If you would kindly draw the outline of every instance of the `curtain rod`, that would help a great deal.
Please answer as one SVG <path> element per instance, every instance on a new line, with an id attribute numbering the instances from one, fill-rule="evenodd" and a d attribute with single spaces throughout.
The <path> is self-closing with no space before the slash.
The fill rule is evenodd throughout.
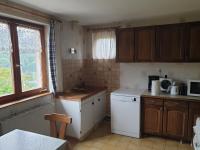
<path id="1" fill-rule="evenodd" d="M 15 7 L 17 6 L 12 6 L 6 3 L 0 3 L 0 5 L 10 8 L 23 12 L 27 13 L 31 15 L 37 16 L 45 19 L 50 19 L 51 17 L 45 14 L 44 15 L 33 12 L 35 10 L 30 11 L 22 9 L 24 8 Z M 62 21 L 58 19 L 53 16 L 52 18 L 61 23 L 62 23 Z M 22 5 L 21 7 L 23 7 Z"/>

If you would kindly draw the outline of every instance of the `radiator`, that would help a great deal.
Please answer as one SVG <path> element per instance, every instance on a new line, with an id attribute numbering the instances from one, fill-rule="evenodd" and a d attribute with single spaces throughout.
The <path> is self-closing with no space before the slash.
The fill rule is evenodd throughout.
<path id="1" fill-rule="evenodd" d="M 0 121 L 0 134 L 2 135 L 15 129 L 19 129 L 27 131 L 29 131 L 41 134 L 48 135 L 50 134 L 50 126 L 49 121 L 45 120 L 44 119 L 44 114 L 51 113 L 55 112 L 54 111 L 54 104 L 50 103 L 47 104 L 38 106 L 35 107 L 20 113 L 12 115 L 8 117 L 1 120 Z"/>

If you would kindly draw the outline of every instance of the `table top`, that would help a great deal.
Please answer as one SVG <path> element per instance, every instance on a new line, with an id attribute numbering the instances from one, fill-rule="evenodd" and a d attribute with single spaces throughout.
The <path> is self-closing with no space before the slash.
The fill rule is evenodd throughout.
<path id="1" fill-rule="evenodd" d="M 65 150 L 66 145 L 66 141 L 64 140 L 59 139 L 47 136 L 34 133 L 26 131 L 24 131 L 16 129 L 0 137 L 0 150 Z"/>

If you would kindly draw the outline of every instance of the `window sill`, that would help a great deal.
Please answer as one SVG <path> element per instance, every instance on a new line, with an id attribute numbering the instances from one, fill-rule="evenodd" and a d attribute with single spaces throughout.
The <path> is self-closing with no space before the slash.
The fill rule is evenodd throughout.
<path id="1" fill-rule="evenodd" d="M 36 99 L 44 96 L 52 95 L 53 94 L 49 92 L 45 92 L 45 93 L 40 94 L 26 98 L 25 98 L 11 102 L 4 104 L 0 105 L 0 109 L 2 109 L 10 106 L 19 104 L 25 102 L 33 100 L 38 100 Z"/>

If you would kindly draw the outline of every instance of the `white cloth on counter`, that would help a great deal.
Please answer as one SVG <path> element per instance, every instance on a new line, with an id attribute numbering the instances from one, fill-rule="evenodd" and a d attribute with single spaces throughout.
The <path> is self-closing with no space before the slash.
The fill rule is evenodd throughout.
<path id="1" fill-rule="evenodd" d="M 194 126 L 193 129 L 195 134 L 200 136 L 200 126 Z"/>
<path id="2" fill-rule="evenodd" d="M 199 126 L 200 128 L 200 118 L 197 118 L 196 122 L 196 126 Z"/>
<path id="3" fill-rule="evenodd" d="M 195 150 L 200 150 L 200 118 L 197 118 L 196 123 L 196 124 L 193 128 L 195 134 L 193 139 L 193 143 Z"/>

